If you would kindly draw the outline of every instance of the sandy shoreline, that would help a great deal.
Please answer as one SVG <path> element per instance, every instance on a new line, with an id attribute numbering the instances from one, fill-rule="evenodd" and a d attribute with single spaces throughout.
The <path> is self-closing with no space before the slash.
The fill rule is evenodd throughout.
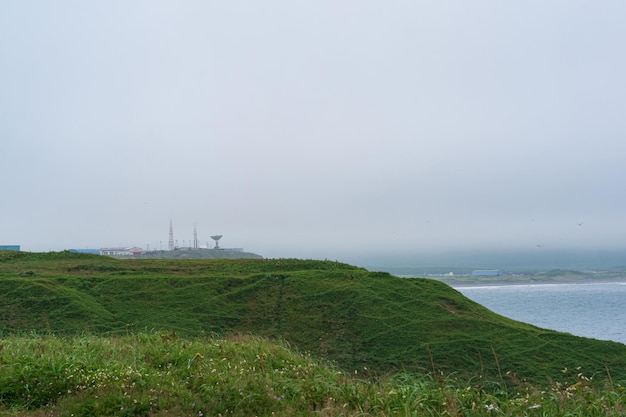
<path id="1" fill-rule="evenodd" d="M 504 280 L 496 281 L 476 281 L 458 282 L 438 280 L 454 288 L 461 287 L 494 287 L 506 285 L 549 285 L 572 284 L 606 284 L 619 283 L 626 284 L 626 278 L 607 279 L 603 278 L 604 279 L 592 279 L 570 280 L 532 280 L 502 281 Z"/>
<path id="2" fill-rule="evenodd" d="M 614 283 L 626 283 L 626 277 L 618 277 L 612 278 L 602 277 L 604 278 L 576 279 L 551 280 L 527 279 L 506 280 L 472 281 L 460 281 L 456 282 L 452 280 L 439 280 L 454 288 L 463 287 L 476 287 L 499 286 L 513 286 L 517 285 L 521 286 L 536 285 L 548 285 L 571 284 L 591 284 Z"/>

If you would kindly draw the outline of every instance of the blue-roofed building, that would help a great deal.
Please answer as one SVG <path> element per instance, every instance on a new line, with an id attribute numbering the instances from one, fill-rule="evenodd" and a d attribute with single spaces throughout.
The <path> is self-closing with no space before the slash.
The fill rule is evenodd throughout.
<path id="1" fill-rule="evenodd" d="M 500 276 L 501 272 L 498 270 L 476 270 L 472 272 L 472 276 L 475 277 L 489 277 Z"/>
<path id="2" fill-rule="evenodd" d="M 78 253 L 82 253 L 91 254 L 100 255 L 100 250 L 98 249 L 69 249 L 69 252 Z"/>
<path id="3" fill-rule="evenodd" d="M 7 250 L 16 251 L 20 251 L 20 245 L 0 245 L 0 250 Z"/>

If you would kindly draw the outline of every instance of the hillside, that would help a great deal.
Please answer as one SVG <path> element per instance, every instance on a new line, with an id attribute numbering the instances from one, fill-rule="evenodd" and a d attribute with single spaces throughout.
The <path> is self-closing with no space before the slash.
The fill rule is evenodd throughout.
<path id="1" fill-rule="evenodd" d="M 618 343 L 587 339 L 538 328 L 504 318 L 469 300 L 444 283 L 425 279 L 402 279 L 336 262 L 286 259 L 194 260 L 122 260 L 63 252 L 50 254 L 0 253 L 0 330 L 7 334 L 33 330 L 61 334 L 98 334 L 107 335 L 154 330 L 186 336 L 239 333 L 284 339 L 301 351 L 333 360 L 346 370 L 367 368 L 374 372 L 387 373 L 399 370 L 453 373 L 471 378 L 482 375 L 494 381 L 509 381 L 510 375 L 539 384 L 563 378 L 562 370 L 579 368 L 583 374 L 604 378 L 608 368 L 614 380 L 626 381 L 626 346 Z"/>

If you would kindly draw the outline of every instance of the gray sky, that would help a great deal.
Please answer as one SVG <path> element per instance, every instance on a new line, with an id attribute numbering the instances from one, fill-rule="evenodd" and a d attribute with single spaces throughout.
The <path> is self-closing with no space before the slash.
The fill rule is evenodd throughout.
<path id="1" fill-rule="evenodd" d="M 166 247 L 170 217 L 180 246 L 192 239 L 195 222 L 201 242 L 213 234 L 223 234 L 222 246 L 238 246 L 268 257 L 339 257 L 371 251 L 442 251 L 462 249 L 613 248 L 626 248 L 626 81 L 625 27 L 626 1 L 376 1 L 370 0 L 316 1 L 82 1 L 4 0 L 0 2 L 0 163 L 3 178 L 0 244 L 20 244 L 24 250 L 40 251 L 109 246 Z"/>

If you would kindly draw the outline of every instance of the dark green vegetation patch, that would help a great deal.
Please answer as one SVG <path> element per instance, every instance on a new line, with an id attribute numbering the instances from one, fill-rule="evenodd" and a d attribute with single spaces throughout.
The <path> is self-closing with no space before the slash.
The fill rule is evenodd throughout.
<path id="1" fill-rule="evenodd" d="M 346 370 L 367 368 L 375 373 L 390 373 L 400 371 L 454 374 L 470 378 L 483 378 L 503 384 L 514 384 L 526 380 L 539 385 L 562 378 L 564 369 L 580 369 L 580 373 L 602 379 L 610 373 L 614 380 L 626 381 L 626 346 L 618 343 L 581 338 L 536 327 L 504 318 L 469 300 L 446 284 L 428 279 L 403 279 L 332 261 L 280 259 L 200 260 L 117 260 L 98 256 L 66 253 L 34 254 L 0 252 L 0 328 L 5 334 L 35 331 L 63 335 L 89 334 L 108 335 L 152 331 L 177 334 L 186 337 L 242 333 L 286 340 L 301 351 L 333 360 Z"/>

